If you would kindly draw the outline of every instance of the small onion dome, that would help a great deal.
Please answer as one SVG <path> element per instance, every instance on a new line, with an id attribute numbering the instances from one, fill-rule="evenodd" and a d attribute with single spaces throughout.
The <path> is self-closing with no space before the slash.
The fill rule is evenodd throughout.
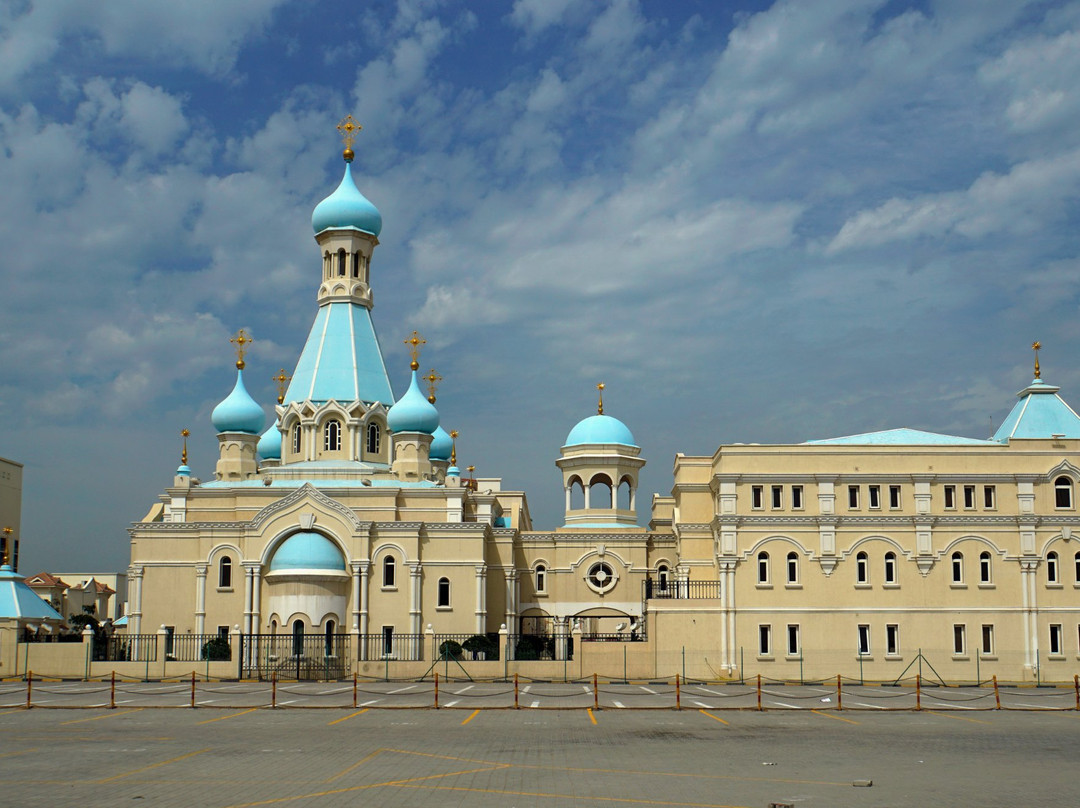
<path id="1" fill-rule="evenodd" d="M 176 475 L 181 476 L 190 476 L 191 472 L 190 467 L 185 464 L 183 464 L 178 467 L 176 471 Z"/>
<path id="2" fill-rule="evenodd" d="M 233 432 L 260 434 L 266 419 L 262 409 L 247 392 L 242 379 L 242 370 L 238 370 L 236 384 L 228 397 L 216 406 L 212 413 L 211 420 L 218 433 Z"/>
<path id="3" fill-rule="evenodd" d="M 270 571 L 321 570 L 346 572 L 345 561 L 338 547 L 329 539 L 321 534 L 309 531 L 293 533 L 277 550 L 270 563 Z"/>
<path id="4" fill-rule="evenodd" d="M 447 477 L 460 477 L 460 469 L 455 465 L 449 467 L 447 471 Z"/>
<path id="5" fill-rule="evenodd" d="M 436 409 L 421 392 L 418 385 L 415 369 L 412 373 L 410 386 L 406 393 L 387 412 L 387 423 L 390 430 L 395 433 L 406 432 L 418 432 L 433 435 L 439 426 L 439 416 Z"/>
<path id="6" fill-rule="evenodd" d="M 631 446 L 636 446 L 633 435 L 625 424 L 613 417 L 606 415 L 594 415 L 584 419 L 575 425 L 568 435 L 564 445 L 567 446 L 585 444 L 619 444 Z"/>
<path id="7" fill-rule="evenodd" d="M 282 436 L 279 427 L 277 419 L 262 435 L 257 445 L 257 454 L 265 460 L 274 459 L 281 460 L 282 440 Z"/>
<path id="8" fill-rule="evenodd" d="M 312 213 L 312 226 L 316 234 L 328 229 L 338 229 L 351 228 L 377 236 L 381 233 L 382 219 L 380 212 L 357 188 L 351 174 L 350 164 L 346 163 L 343 179 L 336 190 L 317 205 Z"/>
<path id="9" fill-rule="evenodd" d="M 433 440 L 430 446 L 429 457 L 434 460 L 449 461 L 453 447 L 453 440 L 449 434 L 440 426 L 433 432 Z"/>

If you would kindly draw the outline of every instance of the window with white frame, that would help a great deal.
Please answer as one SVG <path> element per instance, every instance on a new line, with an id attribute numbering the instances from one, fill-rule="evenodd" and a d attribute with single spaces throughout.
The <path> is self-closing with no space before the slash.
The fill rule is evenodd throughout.
<path id="1" fill-rule="evenodd" d="M 963 584 L 964 580 L 963 567 L 963 554 L 959 551 L 952 553 L 951 560 L 951 572 L 953 584 Z"/>
<path id="2" fill-rule="evenodd" d="M 974 509 L 976 506 L 975 495 L 976 497 L 976 487 L 973 485 L 965 485 L 963 488 L 963 507 L 966 509 Z"/>
<path id="3" fill-rule="evenodd" d="M 982 551 L 979 557 L 979 576 L 980 584 L 992 584 L 992 558 L 989 551 Z"/>
<path id="4" fill-rule="evenodd" d="M 791 491 L 791 507 L 796 510 L 800 510 L 804 507 L 803 500 L 803 495 L 804 493 L 803 486 L 799 485 L 793 485 Z"/>
<path id="5" fill-rule="evenodd" d="M 388 556 L 384 558 L 382 568 L 383 572 L 382 581 L 383 588 L 394 588 L 396 585 L 396 564 L 393 556 Z"/>
<path id="6" fill-rule="evenodd" d="M 796 584 L 799 582 L 798 567 L 798 555 L 795 551 L 788 553 L 786 561 L 787 579 L 787 584 Z"/>
<path id="7" fill-rule="evenodd" d="M 895 510 L 901 508 L 901 486 L 897 485 L 889 485 L 889 508 Z"/>
<path id="8" fill-rule="evenodd" d="M 329 419 L 324 426 L 324 451 L 336 451 L 341 449 L 341 422 L 336 419 Z"/>
<path id="9" fill-rule="evenodd" d="M 1073 509 L 1073 488 L 1072 481 L 1069 477 L 1063 476 L 1059 476 L 1054 483 L 1055 507 L 1059 509 Z"/>
<path id="10" fill-rule="evenodd" d="M 981 627 L 981 644 L 980 651 L 983 656 L 991 656 L 994 652 L 994 624 L 983 624 Z"/>
<path id="11" fill-rule="evenodd" d="M 302 441 L 301 438 L 301 426 L 297 424 L 292 427 L 291 433 L 292 439 L 292 452 L 297 455 L 301 450 Z"/>
<path id="12" fill-rule="evenodd" d="M 870 485 L 868 488 L 868 507 L 871 509 L 880 509 L 881 505 L 881 490 L 879 485 Z"/>
<path id="13" fill-rule="evenodd" d="M 992 485 L 985 485 L 983 488 L 983 509 L 992 510 L 996 508 L 996 487 Z"/>
<path id="14" fill-rule="evenodd" d="M 1080 586 L 1080 552 L 1077 552 L 1074 556 L 1074 577 L 1076 585 Z"/>
<path id="15" fill-rule="evenodd" d="M 224 555 L 219 562 L 219 578 L 218 587 L 223 589 L 232 587 L 232 561 L 230 557 Z"/>
<path id="16" fill-rule="evenodd" d="M 856 584 L 861 585 L 869 584 L 869 561 L 867 552 L 861 551 L 856 556 Z"/>
<path id="17" fill-rule="evenodd" d="M 859 509 L 859 486 L 855 485 L 850 485 L 848 488 L 848 505 L 849 509 Z"/>
<path id="18" fill-rule="evenodd" d="M 535 591 L 539 594 L 547 593 L 546 587 L 547 569 L 544 564 L 537 564 L 534 570 Z"/>
<path id="19" fill-rule="evenodd" d="M 894 585 L 898 582 L 897 557 L 895 552 L 889 551 L 884 555 L 884 583 L 887 585 Z"/>
<path id="20" fill-rule="evenodd" d="M 787 656 L 797 656 L 801 653 L 800 636 L 800 627 L 796 624 L 789 624 L 787 627 Z"/>
<path id="21" fill-rule="evenodd" d="M 860 624 L 858 627 L 858 654 L 861 656 L 869 655 L 871 653 L 870 638 L 870 626 L 867 624 Z"/>
<path id="22" fill-rule="evenodd" d="M 778 509 L 782 509 L 783 505 L 783 486 L 779 485 L 773 485 L 771 488 L 771 508 L 775 510 Z"/>
<path id="23" fill-rule="evenodd" d="M 1056 585 L 1060 584 L 1059 558 L 1057 551 L 1052 551 L 1047 554 L 1046 565 L 1047 583 L 1050 585 Z"/>
<path id="24" fill-rule="evenodd" d="M 369 455 L 375 455 L 379 454 L 381 447 L 381 426 L 377 423 L 370 423 L 367 428 L 367 435 L 366 450 Z"/>
<path id="25" fill-rule="evenodd" d="M 886 627 L 886 654 L 890 656 L 895 656 L 899 655 L 899 626 L 896 624 L 888 624 Z"/>
<path id="26" fill-rule="evenodd" d="M 769 569 L 769 553 L 762 551 L 757 555 L 757 583 L 764 586 L 770 582 Z"/>
<path id="27" fill-rule="evenodd" d="M 763 509 L 764 505 L 763 502 L 763 486 L 755 485 L 751 489 L 751 507 L 756 510 Z"/>
<path id="28" fill-rule="evenodd" d="M 956 507 L 956 489 L 955 485 L 945 485 L 943 488 L 943 498 L 944 508 L 948 510 L 955 509 Z"/>
<path id="29" fill-rule="evenodd" d="M 964 655 L 966 652 L 966 626 L 962 624 L 954 624 L 953 629 L 953 637 L 954 655 Z"/>
<path id="30" fill-rule="evenodd" d="M 658 587 L 661 592 L 665 592 L 668 590 L 669 582 L 669 567 L 665 564 L 660 564 L 657 569 L 657 575 Z"/>
<path id="31" fill-rule="evenodd" d="M 450 597 L 451 594 L 450 581 L 447 577 L 443 577 L 438 580 L 437 599 L 437 608 L 449 608 L 451 604 Z"/>
<path id="32" fill-rule="evenodd" d="M 1053 656 L 1058 656 L 1063 655 L 1063 633 L 1061 624 L 1050 624 L 1049 629 L 1049 654 Z"/>
<path id="33" fill-rule="evenodd" d="M 759 625 L 759 656 L 768 656 L 772 654 L 771 637 L 771 625 Z"/>

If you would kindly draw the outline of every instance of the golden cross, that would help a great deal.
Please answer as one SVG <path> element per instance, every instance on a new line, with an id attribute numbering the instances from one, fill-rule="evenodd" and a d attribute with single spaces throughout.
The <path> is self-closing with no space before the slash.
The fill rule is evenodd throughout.
<path id="1" fill-rule="evenodd" d="M 343 155 L 346 162 L 351 162 L 354 156 L 352 146 L 357 134 L 361 131 L 362 126 L 356 122 L 349 113 L 336 127 L 341 135 L 345 148 Z"/>
<path id="2" fill-rule="evenodd" d="M 249 343 L 253 342 L 253 338 L 247 335 L 242 327 L 235 337 L 230 338 L 230 342 L 236 345 L 238 359 L 236 365 L 239 370 L 243 370 L 245 366 L 244 355 L 246 351 L 246 347 Z"/>
<path id="3" fill-rule="evenodd" d="M 413 371 L 418 370 L 419 366 L 418 360 L 419 352 L 419 346 L 426 344 L 426 340 L 419 335 L 415 329 L 411 337 L 405 340 L 404 344 L 409 345 L 412 360 L 410 366 Z"/>
<path id="4" fill-rule="evenodd" d="M 187 451 L 186 438 L 190 435 L 190 431 L 186 428 L 182 430 L 181 434 L 183 438 L 182 461 L 182 465 L 187 465 Z"/>
<path id="5" fill-rule="evenodd" d="M 599 382 L 596 386 L 599 392 L 598 411 L 598 415 L 603 415 L 603 397 L 602 399 L 603 391 L 606 386 L 603 382 Z"/>
<path id="6" fill-rule="evenodd" d="M 1036 341 L 1032 344 L 1032 348 L 1035 353 L 1034 378 L 1041 379 L 1041 371 L 1038 356 L 1038 352 L 1041 347 L 1041 341 Z"/>
<path id="7" fill-rule="evenodd" d="M 283 368 L 279 370 L 279 374 L 272 378 L 271 380 L 277 383 L 278 391 L 278 396 L 277 398 L 278 404 L 283 404 L 285 393 L 287 388 L 287 384 L 291 381 L 291 377 L 286 375 L 285 371 Z"/>
<path id="8" fill-rule="evenodd" d="M 434 404 L 437 400 L 435 395 L 437 384 L 442 381 L 442 377 L 432 368 L 427 376 L 423 377 L 428 384 L 429 394 L 428 399 L 430 403 Z"/>
<path id="9" fill-rule="evenodd" d="M 14 531 L 9 525 L 3 529 L 4 538 L 2 558 L 0 558 L 0 563 L 7 564 L 9 563 L 10 553 L 10 537 Z"/>
<path id="10" fill-rule="evenodd" d="M 452 466 L 456 466 L 456 439 L 460 433 L 456 430 L 451 430 L 449 433 L 452 439 L 452 450 L 451 455 L 450 462 Z"/>

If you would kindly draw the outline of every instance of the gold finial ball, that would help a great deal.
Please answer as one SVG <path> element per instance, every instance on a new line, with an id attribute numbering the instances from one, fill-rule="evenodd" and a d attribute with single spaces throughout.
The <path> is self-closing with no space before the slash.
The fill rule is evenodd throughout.
<path id="1" fill-rule="evenodd" d="M 418 361 L 414 360 L 410 362 L 410 366 L 411 370 L 415 371 L 419 369 L 419 365 Z"/>
<path id="2" fill-rule="evenodd" d="M 190 435 L 190 431 L 186 428 L 182 430 L 181 434 L 183 437 L 187 437 Z"/>
<path id="3" fill-rule="evenodd" d="M 354 160 L 354 151 L 350 148 L 346 148 L 343 152 L 343 157 L 345 162 L 350 163 Z"/>
<path id="4" fill-rule="evenodd" d="M 236 365 L 236 366 L 238 370 L 242 370 L 244 369 L 246 365 L 244 361 L 242 360 L 237 360 Z"/>

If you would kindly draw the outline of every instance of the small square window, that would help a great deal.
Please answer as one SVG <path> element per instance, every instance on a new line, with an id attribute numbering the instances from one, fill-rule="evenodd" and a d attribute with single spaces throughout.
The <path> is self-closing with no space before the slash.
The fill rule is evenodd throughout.
<path id="1" fill-rule="evenodd" d="M 889 485 L 889 505 L 890 509 L 899 509 L 901 506 L 901 487 L 898 485 Z"/>
<path id="2" fill-rule="evenodd" d="M 876 485 L 872 485 L 868 487 L 868 507 L 871 509 L 880 509 L 881 505 L 881 499 L 880 495 L 881 493 L 880 486 Z"/>
<path id="3" fill-rule="evenodd" d="M 848 505 L 849 509 L 859 509 L 859 486 L 853 485 L 848 487 Z"/>
<path id="4" fill-rule="evenodd" d="M 791 490 L 791 505 L 793 509 L 801 509 L 804 507 L 803 502 L 803 487 L 800 485 L 794 485 Z"/>
<path id="5" fill-rule="evenodd" d="M 751 487 L 751 502 L 752 508 L 756 510 L 763 509 L 763 486 L 756 485 Z"/>

